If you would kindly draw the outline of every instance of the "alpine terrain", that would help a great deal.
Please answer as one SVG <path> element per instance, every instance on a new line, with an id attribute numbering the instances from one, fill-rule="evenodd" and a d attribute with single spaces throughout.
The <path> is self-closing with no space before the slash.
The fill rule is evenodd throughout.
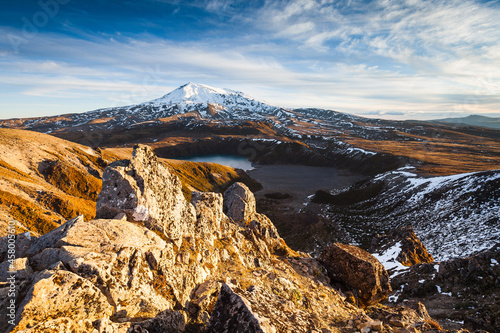
<path id="1" fill-rule="evenodd" d="M 100 109 L 79 114 L 0 120 L 0 222 L 4 227 L 0 244 L 0 288 L 2 315 L 1 330 L 16 332 L 433 332 L 500 331 L 500 250 L 500 129 L 427 122 L 370 119 L 335 111 L 314 108 L 286 109 L 257 100 L 241 92 L 190 82 L 157 99 L 135 105 Z M 209 155 L 240 156 L 253 163 L 250 171 L 215 164 L 179 160 Z M 10 258 L 8 226 L 15 224 L 15 258 Z M 12 299 L 15 311 L 7 309 Z M 16 281 L 7 280 L 14 273 Z"/>

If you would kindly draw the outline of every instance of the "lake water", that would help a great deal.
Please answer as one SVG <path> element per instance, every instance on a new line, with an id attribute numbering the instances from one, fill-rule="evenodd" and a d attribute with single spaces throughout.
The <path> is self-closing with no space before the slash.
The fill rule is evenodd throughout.
<path id="1" fill-rule="evenodd" d="M 254 168 L 251 163 L 245 157 L 238 155 L 206 155 L 204 156 L 194 156 L 182 158 L 178 158 L 181 160 L 185 160 L 195 162 L 206 162 L 217 163 L 223 165 L 230 166 L 228 167 L 238 168 L 246 171 L 251 170 Z"/>
<path id="2" fill-rule="evenodd" d="M 228 166 L 245 170 L 253 178 L 262 184 L 264 188 L 262 193 L 271 192 L 280 192 L 292 194 L 297 201 L 304 202 L 305 198 L 310 195 L 315 193 L 318 189 L 340 189 L 350 185 L 363 178 L 355 175 L 339 174 L 338 169 L 331 167 L 319 167 L 296 165 L 257 165 L 253 166 L 246 158 L 240 155 L 198 155 L 178 159 L 196 162 L 210 162 Z"/>

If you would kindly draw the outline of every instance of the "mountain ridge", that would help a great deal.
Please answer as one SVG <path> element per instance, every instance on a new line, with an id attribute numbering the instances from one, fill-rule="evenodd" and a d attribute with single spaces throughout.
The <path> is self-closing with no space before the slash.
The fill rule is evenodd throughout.
<path id="1" fill-rule="evenodd" d="M 157 99 L 136 105 L 95 110 L 84 113 L 48 117 L 0 120 L 0 127 L 24 129 L 45 133 L 92 147 L 132 146 L 138 143 L 152 144 L 155 150 L 171 147 L 180 143 L 199 145 L 213 145 L 214 139 L 233 139 L 237 148 L 244 140 L 257 138 L 282 142 L 294 142 L 305 147 L 316 155 L 321 155 L 334 162 L 346 157 L 351 161 L 357 160 L 362 151 L 382 159 L 387 155 L 407 159 L 423 173 L 431 175 L 445 175 L 475 171 L 497 169 L 500 162 L 500 131 L 475 127 L 445 125 L 420 122 L 371 119 L 331 110 L 304 108 L 289 110 L 263 103 L 240 92 L 192 83 L 188 83 Z M 228 154 L 224 149 L 215 149 L 213 153 Z M 280 162 L 270 159 L 266 163 Z M 394 169 L 403 166 L 398 164 Z"/>
<path id="2" fill-rule="evenodd" d="M 500 129 L 500 117 L 493 117 L 478 115 L 473 114 L 465 117 L 457 117 L 447 118 L 432 120 L 429 122 L 436 123 L 444 123 L 456 125 L 485 127 L 487 128 Z"/>

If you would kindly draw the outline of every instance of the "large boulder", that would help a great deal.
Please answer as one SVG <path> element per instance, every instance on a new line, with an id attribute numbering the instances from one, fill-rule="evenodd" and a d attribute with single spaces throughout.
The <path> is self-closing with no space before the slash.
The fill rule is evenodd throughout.
<path id="1" fill-rule="evenodd" d="M 384 235 L 378 235 L 373 238 L 371 246 L 369 250 L 370 253 L 381 253 L 390 248 L 394 248 L 396 245 L 399 250 L 395 259 L 403 265 L 406 266 L 410 266 L 423 263 L 430 263 L 434 262 L 432 255 L 428 252 L 424 244 L 420 240 L 415 233 L 413 227 L 409 226 L 405 226 L 393 230 Z"/>
<path id="2" fill-rule="evenodd" d="M 256 211 L 256 203 L 255 198 L 253 194 L 245 184 L 238 182 L 235 183 L 226 190 L 224 194 L 224 211 L 228 217 L 232 219 L 236 222 L 244 226 L 250 221 L 253 215 Z"/>
<path id="3" fill-rule="evenodd" d="M 242 297 L 233 292 L 233 290 L 227 284 L 223 284 L 209 322 L 208 326 L 207 333 L 229 333 L 233 332 L 264 333 L 273 333 L 277 331 L 264 320 L 260 319 L 258 315 L 253 312 L 250 303 Z"/>
<path id="4" fill-rule="evenodd" d="M 44 271 L 38 275 L 24 300 L 19 307 L 16 320 L 18 324 L 15 329 L 24 329 L 54 318 L 58 313 L 63 314 L 71 314 L 71 321 L 95 320 L 104 316 L 109 316 L 113 314 L 113 308 L 108 302 L 106 296 L 95 286 L 89 281 L 71 272 L 61 270 L 56 271 Z"/>
<path id="5" fill-rule="evenodd" d="M 121 213 L 125 213 L 129 221 L 141 222 L 150 229 L 163 233 L 165 237 L 173 241 L 178 247 L 182 242 L 182 237 L 189 233 L 196 220 L 195 208 L 186 201 L 182 192 L 182 185 L 178 177 L 170 172 L 168 168 L 160 163 L 150 147 L 143 145 L 139 145 L 134 148 L 133 154 L 130 160 L 117 161 L 106 168 L 104 172 L 102 189 L 97 201 L 96 217 L 110 219 Z"/>
<path id="6" fill-rule="evenodd" d="M 375 304 L 385 300 L 392 290 L 389 280 L 389 275 L 381 263 L 373 256 L 369 253 L 353 245 L 345 245 L 338 243 L 334 243 L 322 252 L 318 258 L 328 271 L 329 276 L 334 282 L 338 282 L 357 293 L 362 306 L 367 306 Z"/>

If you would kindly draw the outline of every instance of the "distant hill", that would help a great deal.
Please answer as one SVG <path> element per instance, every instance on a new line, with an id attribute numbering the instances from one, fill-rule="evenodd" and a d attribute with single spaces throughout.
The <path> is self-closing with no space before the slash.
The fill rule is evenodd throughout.
<path id="1" fill-rule="evenodd" d="M 447 123 L 464 125 L 473 126 L 483 127 L 496 129 L 500 129 L 500 117 L 491 117 L 476 115 L 470 115 L 470 116 L 459 118 L 447 118 L 443 119 L 433 120 L 430 122 L 437 123 Z"/>

